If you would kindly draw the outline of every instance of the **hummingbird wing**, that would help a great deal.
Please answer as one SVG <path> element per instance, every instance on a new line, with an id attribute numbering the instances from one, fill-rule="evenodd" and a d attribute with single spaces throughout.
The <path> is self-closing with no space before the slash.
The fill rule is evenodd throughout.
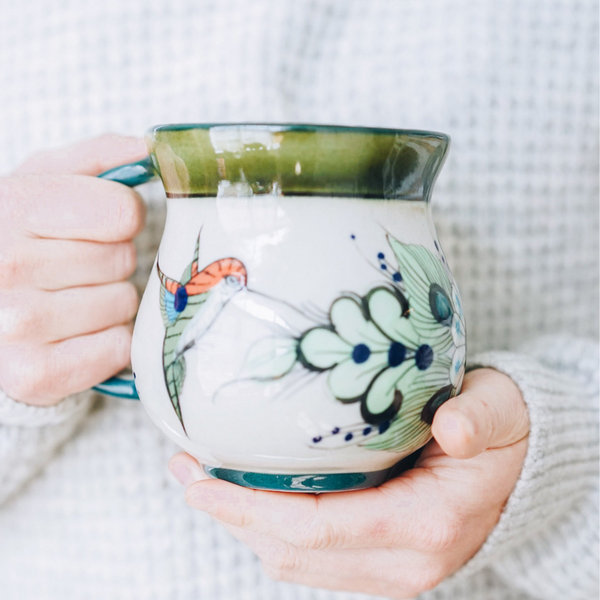
<path id="1" fill-rule="evenodd" d="M 180 404 L 180 395 L 185 381 L 186 369 L 185 354 L 177 352 L 177 346 L 182 334 L 207 298 L 208 292 L 191 297 L 185 308 L 181 313 L 177 313 L 175 320 L 166 326 L 163 348 L 163 366 L 165 381 L 171 403 L 185 431 Z"/>
<path id="2" fill-rule="evenodd" d="M 178 311 L 175 308 L 175 296 L 178 289 L 182 286 L 177 281 L 166 276 L 160 268 L 158 261 L 157 262 L 157 271 L 160 281 L 160 290 L 159 294 L 161 315 L 162 315 L 164 326 L 166 328 L 173 324 L 177 319 L 179 315 Z"/>

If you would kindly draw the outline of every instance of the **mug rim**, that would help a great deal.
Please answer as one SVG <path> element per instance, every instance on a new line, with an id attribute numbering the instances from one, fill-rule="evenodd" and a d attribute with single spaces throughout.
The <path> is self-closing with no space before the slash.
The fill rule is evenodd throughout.
<path id="1" fill-rule="evenodd" d="M 157 132 L 184 131 L 196 129 L 229 128 L 242 128 L 275 132 L 292 131 L 301 132 L 342 133 L 360 133 L 374 135 L 396 135 L 420 137 L 430 137 L 437 138 L 449 145 L 451 141 L 450 135 L 438 131 L 414 129 L 404 129 L 358 126 L 285 122 L 262 123 L 258 122 L 208 122 L 206 123 L 179 123 L 155 125 L 147 129 L 146 135 L 154 136 Z"/>

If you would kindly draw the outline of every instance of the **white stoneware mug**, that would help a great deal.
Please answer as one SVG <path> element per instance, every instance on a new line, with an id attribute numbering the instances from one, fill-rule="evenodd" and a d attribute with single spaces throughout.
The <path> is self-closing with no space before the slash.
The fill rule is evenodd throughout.
<path id="1" fill-rule="evenodd" d="M 261 489 L 313 492 L 349 490 L 380 485 L 393 465 L 428 442 L 435 409 L 460 391 L 465 363 L 465 325 L 459 294 L 440 247 L 431 218 L 428 198 L 449 146 L 448 136 L 430 132 L 304 125 L 201 124 L 156 126 L 146 133 L 150 159 L 102 175 L 132 186 L 159 174 L 168 198 L 167 220 L 156 263 L 142 300 L 133 336 L 132 359 L 135 387 L 116 377 L 98 389 L 130 397 L 137 392 L 150 417 L 164 433 L 201 462 L 210 476 Z"/>

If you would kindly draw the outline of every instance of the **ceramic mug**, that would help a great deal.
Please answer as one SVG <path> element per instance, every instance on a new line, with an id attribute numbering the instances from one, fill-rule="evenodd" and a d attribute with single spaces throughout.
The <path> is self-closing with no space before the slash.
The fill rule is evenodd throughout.
<path id="1" fill-rule="evenodd" d="M 151 419 L 170 438 L 205 465 L 208 475 L 254 488 L 306 492 L 341 491 L 375 486 L 385 481 L 393 465 L 428 442 L 435 409 L 460 391 L 465 364 L 465 325 L 459 294 L 436 236 L 429 205 L 431 190 L 450 144 L 447 135 L 432 132 L 305 125 L 198 124 L 157 126 L 146 133 L 150 159 L 107 172 L 102 176 L 133 186 L 159 174 L 167 194 L 167 220 L 157 259 L 142 300 L 133 335 L 132 358 L 135 386 L 117 377 L 97 389 L 132 398 L 136 390 Z"/>

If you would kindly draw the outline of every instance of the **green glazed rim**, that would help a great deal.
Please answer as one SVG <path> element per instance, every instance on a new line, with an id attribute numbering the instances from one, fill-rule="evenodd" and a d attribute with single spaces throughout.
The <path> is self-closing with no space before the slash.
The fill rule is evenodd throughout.
<path id="1" fill-rule="evenodd" d="M 428 200 L 434 183 L 448 150 L 450 137 L 442 133 L 425 131 L 304 124 L 208 123 L 204 124 L 175 124 L 154 126 L 146 132 L 146 139 L 154 167 L 161 176 L 168 197 L 195 197 L 272 195 L 295 196 L 331 196 L 381 199 Z"/>

